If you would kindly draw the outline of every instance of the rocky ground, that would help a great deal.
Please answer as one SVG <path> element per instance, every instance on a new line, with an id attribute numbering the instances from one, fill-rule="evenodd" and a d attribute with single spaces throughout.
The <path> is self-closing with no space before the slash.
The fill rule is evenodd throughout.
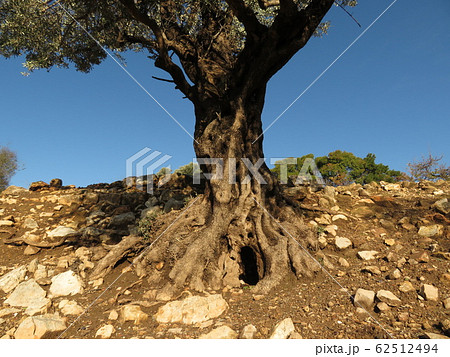
<path id="1" fill-rule="evenodd" d="M 92 185 L 86 188 L 63 186 L 61 180 L 53 180 L 49 185 L 40 181 L 27 189 L 11 186 L 0 195 L 0 337 L 5 338 L 317 338 L 415 338 L 425 336 L 434 338 L 450 336 L 450 181 L 413 183 L 354 185 L 322 189 L 302 186 L 286 187 L 285 192 L 303 207 L 308 224 L 317 232 L 319 247 L 313 254 L 326 271 L 309 280 L 297 280 L 290 276 L 276 289 L 265 295 L 254 294 L 251 286 L 242 281 L 241 286 L 199 293 L 187 290 L 172 301 L 157 301 L 155 290 L 149 290 L 146 280 L 138 278 L 130 266 L 131 257 L 123 258 L 105 278 L 90 279 L 91 272 L 124 235 L 137 234 L 152 235 L 151 226 L 172 219 L 178 210 L 201 191 L 201 187 L 191 187 L 189 177 L 177 175 L 152 195 L 126 188 L 123 182 Z"/>

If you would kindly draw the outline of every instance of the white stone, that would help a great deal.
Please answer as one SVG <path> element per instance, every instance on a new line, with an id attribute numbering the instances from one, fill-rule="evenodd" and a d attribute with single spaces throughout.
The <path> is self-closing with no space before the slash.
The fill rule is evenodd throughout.
<path id="1" fill-rule="evenodd" d="M 399 292 L 400 291 L 404 293 L 411 292 L 411 291 L 415 291 L 415 289 L 412 283 L 408 281 L 404 281 L 404 282 L 400 284 L 399 288 Z"/>
<path id="2" fill-rule="evenodd" d="M 81 278 L 72 271 L 70 270 L 63 273 L 57 275 L 52 278 L 52 283 L 49 292 L 51 297 L 55 297 L 71 295 L 82 293 L 83 291 Z"/>
<path id="3" fill-rule="evenodd" d="M 73 301 L 66 300 L 62 300 L 59 304 L 58 307 L 63 315 L 72 315 L 76 316 L 81 315 L 84 311 L 84 309 L 80 306 L 79 306 L 77 302 Z"/>
<path id="4" fill-rule="evenodd" d="M 109 339 L 111 336 L 115 331 L 115 329 L 113 325 L 108 325 L 110 324 L 102 326 L 100 329 L 97 330 L 95 337 L 98 337 L 102 339 Z"/>
<path id="5" fill-rule="evenodd" d="M 295 331 L 295 328 L 293 322 L 291 318 L 287 318 L 276 324 L 276 325 L 270 337 L 268 338 L 273 339 L 287 339 L 291 333 Z"/>
<path id="6" fill-rule="evenodd" d="M 34 229 L 39 228 L 39 226 L 37 222 L 33 219 L 31 218 L 27 218 L 24 220 L 23 227 L 23 228 L 30 229 Z"/>
<path id="7" fill-rule="evenodd" d="M 66 328 L 66 324 L 63 319 L 56 315 L 49 315 L 42 315 L 38 316 L 30 317 L 26 319 L 21 323 L 17 329 L 14 334 L 15 339 L 32 339 L 53 338 L 57 338 Z"/>
<path id="8" fill-rule="evenodd" d="M 239 337 L 241 339 L 253 339 L 255 334 L 257 331 L 256 327 L 254 325 L 250 324 L 248 325 L 247 325 L 243 328 Z"/>
<path id="9" fill-rule="evenodd" d="M 23 281 L 26 275 L 27 271 L 27 269 L 25 265 L 23 265 L 9 272 L 1 277 L 0 278 L 0 289 L 1 289 L 6 293 L 8 293 L 17 287 L 21 281 Z"/>
<path id="10" fill-rule="evenodd" d="M 376 296 L 378 300 L 387 304 L 390 306 L 398 306 L 401 304 L 401 300 L 391 292 L 386 290 L 379 290 L 376 295 Z"/>
<path id="11" fill-rule="evenodd" d="M 362 289 L 361 288 L 356 291 L 356 293 L 354 297 L 354 304 L 357 308 L 361 306 L 366 309 L 370 309 L 373 305 L 375 296 L 375 292 L 373 291 Z"/>
<path id="12" fill-rule="evenodd" d="M 159 323 L 168 323 L 181 322 L 187 324 L 193 324 L 205 321 L 220 316 L 229 306 L 220 294 L 216 294 L 214 295 L 210 295 L 206 297 L 194 296 L 186 298 L 182 300 L 170 302 L 159 308 L 157 314 L 154 316 Z"/>
<path id="13" fill-rule="evenodd" d="M 6 227 L 10 227 L 14 225 L 14 222 L 7 220 L 0 220 L 0 226 Z"/>
<path id="14" fill-rule="evenodd" d="M 419 229 L 418 234 L 421 236 L 430 237 L 439 236 L 443 234 L 443 225 L 435 224 L 437 225 L 425 226 L 421 226 Z"/>
<path id="15" fill-rule="evenodd" d="M 140 323 L 145 321 L 148 319 L 148 315 L 144 312 L 141 310 L 140 306 L 136 305 L 133 305 L 129 304 L 131 305 L 126 305 L 122 307 L 121 311 L 120 318 L 122 322 L 130 321 L 134 321 L 135 324 L 140 324 Z"/>
<path id="16" fill-rule="evenodd" d="M 62 226 L 58 226 L 58 227 L 47 233 L 47 236 L 51 238 L 62 238 L 76 233 L 77 232 L 73 229 L 69 227 Z"/>
<path id="17" fill-rule="evenodd" d="M 36 283 L 34 279 L 29 279 L 27 281 L 20 283 L 4 303 L 14 307 L 26 307 L 25 313 L 29 315 L 33 315 L 45 311 L 50 305 L 51 301 L 45 297 L 47 293 Z"/>
<path id="18" fill-rule="evenodd" d="M 43 279 L 48 277 L 47 267 L 43 265 L 39 264 L 38 265 L 36 270 L 34 273 L 34 279 L 37 280 Z"/>
<path id="19" fill-rule="evenodd" d="M 427 284 L 423 284 L 421 287 L 421 294 L 426 300 L 431 301 L 438 301 L 439 294 L 438 289 L 432 285 Z"/>
<path id="20" fill-rule="evenodd" d="M 208 333 L 200 336 L 199 339 L 235 339 L 238 335 L 237 333 L 228 326 L 224 325 L 225 326 L 216 327 L 218 328 L 214 329 Z"/>
<path id="21" fill-rule="evenodd" d="M 361 251 L 357 253 L 358 257 L 363 260 L 367 261 L 370 260 L 375 259 L 377 254 L 380 252 L 376 251 L 373 251 L 374 250 L 370 251 Z"/>
<path id="22" fill-rule="evenodd" d="M 13 308 L 5 308 L 1 310 L 0 311 L 0 318 L 5 317 L 11 315 L 17 314 L 17 313 L 21 312 L 21 310 Z"/>
<path id="23" fill-rule="evenodd" d="M 338 249 L 342 250 L 346 249 L 350 247 L 352 247 L 352 242 L 350 239 L 342 237 L 336 237 L 335 240 L 335 244 Z"/>
<path id="24" fill-rule="evenodd" d="M 341 214 L 336 214 L 338 215 L 334 215 L 332 218 L 332 220 L 333 222 L 339 220 L 348 220 L 348 219 L 345 215 Z"/>

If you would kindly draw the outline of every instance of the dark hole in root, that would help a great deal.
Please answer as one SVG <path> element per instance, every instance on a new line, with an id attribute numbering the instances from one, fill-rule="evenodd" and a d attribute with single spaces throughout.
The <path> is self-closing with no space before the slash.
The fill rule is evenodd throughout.
<path id="1" fill-rule="evenodd" d="M 241 274 L 239 278 L 249 285 L 255 285 L 258 283 L 259 279 L 257 264 L 257 258 L 255 253 L 253 249 L 249 246 L 245 246 L 241 248 L 240 254 L 242 265 L 243 270 L 243 274 Z"/>

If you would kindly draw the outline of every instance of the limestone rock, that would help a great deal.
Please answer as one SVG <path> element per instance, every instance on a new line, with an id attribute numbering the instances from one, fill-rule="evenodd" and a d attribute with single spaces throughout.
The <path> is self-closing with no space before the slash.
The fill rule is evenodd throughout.
<path id="1" fill-rule="evenodd" d="M 374 250 L 370 251 L 359 251 L 357 254 L 359 258 L 366 261 L 375 259 L 377 254 L 380 252 L 376 251 L 373 251 Z"/>
<path id="2" fill-rule="evenodd" d="M 286 318 L 280 322 L 275 326 L 273 331 L 269 338 L 272 339 L 287 339 L 291 333 L 295 331 L 295 328 L 293 322 L 291 318 Z"/>
<path id="3" fill-rule="evenodd" d="M 23 254 L 27 256 L 35 255 L 36 254 L 40 252 L 42 250 L 38 247 L 36 247 L 28 245 L 24 250 Z"/>
<path id="4" fill-rule="evenodd" d="M 450 213 L 450 203 L 448 199 L 446 198 L 442 199 L 441 199 L 435 202 L 432 206 L 434 209 L 443 214 L 446 215 Z"/>
<path id="5" fill-rule="evenodd" d="M 237 338 L 238 334 L 232 329 L 228 326 L 224 325 L 216 328 L 209 332 L 209 333 L 201 335 L 198 339 L 233 339 Z"/>
<path id="6" fill-rule="evenodd" d="M 157 314 L 154 316 L 159 323 L 168 323 L 181 322 L 187 324 L 193 324 L 205 321 L 220 316 L 228 307 L 227 303 L 219 293 L 214 295 L 210 295 L 206 297 L 194 296 L 186 298 L 182 300 L 170 302 L 159 308 Z"/>
<path id="7" fill-rule="evenodd" d="M 436 225 L 426 226 L 420 226 L 418 234 L 421 236 L 428 237 L 441 236 L 443 233 L 443 226 L 438 224 L 434 224 Z"/>
<path id="8" fill-rule="evenodd" d="M 390 274 L 389 272 L 388 278 L 391 280 L 395 280 L 400 279 L 402 275 L 400 270 L 398 269 L 393 270 Z"/>
<path id="9" fill-rule="evenodd" d="M 0 289 L 4 291 L 6 293 L 8 293 L 13 290 L 18 286 L 21 281 L 23 281 L 26 275 L 27 271 L 27 269 L 25 265 L 19 267 L 0 277 Z"/>
<path id="10" fill-rule="evenodd" d="M 25 219 L 22 225 L 23 228 L 30 229 L 34 229 L 39 228 L 39 226 L 37 222 L 33 219 L 28 217 L 28 218 Z"/>
<path id="11" fill-rule="evenodd" d="M 3 191 L 2 192 L 3 195 L 19 195 L 23 193 L 28 191 L 28 190 L 22 187 L 14 186 L 9 186 Z"/>
<path id="12" fill-rule="evenodd" d="M 82 281 L 80 277 L 70 270 L 63 273 L 57 275 L 52 278 L 52 283 L 49 292 L 52 297 L 57 297 L 62 296 L 73 295 L 78 294 L 83 292 Z"/>
<path id="13" fill-rule="evenodd" d="M 380 302 L 378 303 L 377 303 L 376 307 L 379 312 L 385 312 L 390 310 L 390 309 L 389 305 L 384 302 Z"/>
<path id="14" fill-rule="evenodd" d="M 253 339 L 255 334 L 257 331 L 256 327 L 254 325 L 250 324 L 248 325 L 246 325 L 242 330 L 239 337 L 241 339 Z"/>
<path id="15" fill-rule="evenodd" d="M 348 248 L 352 246 L 352 242 L 350 239 L 342 237 L 336 237 L 335 240 L 335 244 L 338 249 L 343 250 Z"/>
<path id="16" fill-rule="evenodd" d="M 61 238 L 66 237 L 70 235 L 74 234 L 77 232 L 75 230 L 69 227 L 62 226 L 58 226 L 58 227 L 47 233 L 47 236 L 51 238 Z"/>
<path id="17" fill-rule="evenodd" d="M 51 301 L 45 297 L 47 293 L 38 285 L 34 279 L 30 279 L 26 281 L 21 283 L 20 283 L 4 303 L 14 307 L 27 307 L 25 313 L 29 315 L 33 315 L 43 311 L 50 305 Z"/>
<path id="18" fill-rule="evenodd" d="M 364 272 L 368 272 L 375 275 L 381 275 L 381 270 L 376 266 L 366 266 L 361 270 Z"/>
<path id="19" fill-rule="evenodd" d="M 360 207 L 356 207 L 351 210 L 351 214 L 359 218 L 370 218 L 374 216 L 375 214 L 375 212 L 370 207 L 364 206 L 358 206 Z"/>
<path id="20" fill-rule="evenodd" d="M 349 267 L 350 265 L 346 259 L 341 257 L 340 257 L 338 261 L 338 264 L 339 262 L 340 266 L 345 267 Z"/>
<path id="21" fill-rule="evenodd" d="M 58 307 L 63 315 L 72 315 L 76 316 L 81 315 L 84 311 L 84 309 L 80 306 L 75 301 L 63 300 L 59 303 Z"/>
<path id="22" fill-rule="evenodd" d="M 341 214 L 336 214 L 338 215 L 334 215 L 332 218 L 333 223 L 334 222 L 338 220 L 348 220 L 348 219 L 345 215 Z"/>
<path id="23" fill-rule="evenodd" d="M 427 252 L 422 250 L 423 251 L 420 251 L 416 252 L 411 255 L 411 258 L 419 262 L 420 263 L 424 263 L 429 262 L 430 258 Z"/>
<path id="24" fill-rule="evenodd" d="M 121 322 L 132 321 L 136 324 L 140 324 L 140 323 L 145 321 L 148 319 L 148 315 L 141 310 L 140 306 L 136 305 L 130 305 L 132 304 L 123 306 L 120 312 L 120 318 Z"/>
<path id="25" fill-rule="evenodd" d="M 420 291 L 422 296 L 427 300 L 430 301 L 438 301 L 439 294 L 438 289 L 432 285 L 427 284 L 423 284 L 421 287 Z"/>
<path id="26" fill-rule="evenodd" d="M 108 319 L 111 320 L 117 320 L 119 316 L 118 312 L 116 310 L 112 310 L 109 314 Z"/>
<path id="27" fill-rule="evenodd" d="M 424 335 L 422 336 L 421 337 L 429 339 L 448 339 L 449 337 L 443 335 L 430 332 L 424 332 Z"/>
<path id="28" fill-rule="evenodd" d="M 0 310 L 0 318 L 1 318 L 12 315 L 16 314 L 21 312 L 21 310 L 13 308 L 5 308 Z"/>
<path id="29" fill-rule="evenodd" d="M 57 178 L 51 180 L 49 186 L 55 189 L 60 189 L 62 187 L 63 181 L 61 179 Z"/>
<path id="30" fill-rule="evenodd" d="M 382 302 L 384 302 L 390 306 L 398 306 L 401 304 L 401 300 L 391 292 L 386 290 L 379 290 L 376 295 L 377 299 Z"/>
<path id="31" fill-rule="evenodd" d="M 450 297 L 448 298 L 446 298 L 443 302 L 444 308 L 446 309 L 450 309 Z"/>
<path id="32" fill-rule="evenodd" d="M 9 220 L 0 220 L 0 227 L 12 227 L 14 224 L 14 222 Z"/>
<path id="33" fill-rule="evenodd" d="M 354 304 L 356 307 L 361 306 L 367 309 L 371 308 L 374 302 L 375 294 L 375 292 L 373 291 L 362 289 L 361 288 L 356 291 L 356 293 L 354 297 Z"/>
<path id="34" fill-rule="evenodd" d="M 32 183 L 29 188 L 30 191 L 39 191 L 47 189 L 50 187 L 48 184 L 42 181 L 37 181 Z"/>
<path id="35" fill-rule="evenodd" d="M 66 329 L 66 325 L 65 320 L 56 315 L 47 314 L 38 316 L 30 317 L 26 319 L 22 322 L 14 333 L 14 337 L 17 339 L 36 339 L 51 338 L 55 338 Z"/>
<path id="36" fill-rule="evenodd" d="M 115 331 L 115 329 L 113 325 L 107 324 L 109 325 L 105 325 L 98 329 L 95 336 L 96 338 L 98 337 L 102 339 L 109 339 L 111 336 Z"/>
<path id="37" fill-rule="evenodd" d="M 46 266 L 39 264 L 38 263 L 37 268 L 34 273 L 34 279 L 37 281 L 41 279 L 44 279 L 48 277 L 48 274 Z"/>

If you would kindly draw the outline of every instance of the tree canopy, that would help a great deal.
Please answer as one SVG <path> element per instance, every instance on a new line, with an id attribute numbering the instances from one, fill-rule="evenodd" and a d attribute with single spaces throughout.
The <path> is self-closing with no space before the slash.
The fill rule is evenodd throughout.
<path id="1" fill-rule="evenodd" d="M 366 184 L 375 181 L 377 182 L 382 181 L 391 182 L 398 181 L 402 176 L 402 172 L 390 169 L 387 165 L 375 163 L 376 156 L 370 152 L 363 158 L 358 157 L 351 153 L 343 151 L 337 150 L 325 156 L 314 158 L 314 154 L 309 154 L 296 159 L 296 164 L 287 166 L 288 176 L 298 176 L 304 164 L 306 159 L 314 159 L 319 171 L 326 183 L 334 185 L 343 185 L 353 183 Z M 280 174 L 280 166 L 281 162 L 277 162 L 272 170 L 278 177 Z"/>
<path id="2" fill-rule="evenodd" d="M 312 35 L 326 31 L 328 24 L 320 22 L 335 0 L 196 0 L 106 0 L 102 1 L 72 0 L 0 0 L 0 55 L 7 57 L 24 55 L 26 59 L 25 66 L 30 71 L 40 68 L 67 67 L 72 63 L 78 71 L 89 72 L 93 66 L 102 62 L 108 56 L 99 44 L 117 55 L 126 50 L 146 51 L 149 57 L 155 61 L 155 65 L 169 73 L 177 88 L 193 101 L 210 97 L 222 96 L 235 90 L 249 93 L 267 82 L 298 50 L 304 46 Z M 357 1 L 337 0 L 336 4 L 355 6 Z"/>

